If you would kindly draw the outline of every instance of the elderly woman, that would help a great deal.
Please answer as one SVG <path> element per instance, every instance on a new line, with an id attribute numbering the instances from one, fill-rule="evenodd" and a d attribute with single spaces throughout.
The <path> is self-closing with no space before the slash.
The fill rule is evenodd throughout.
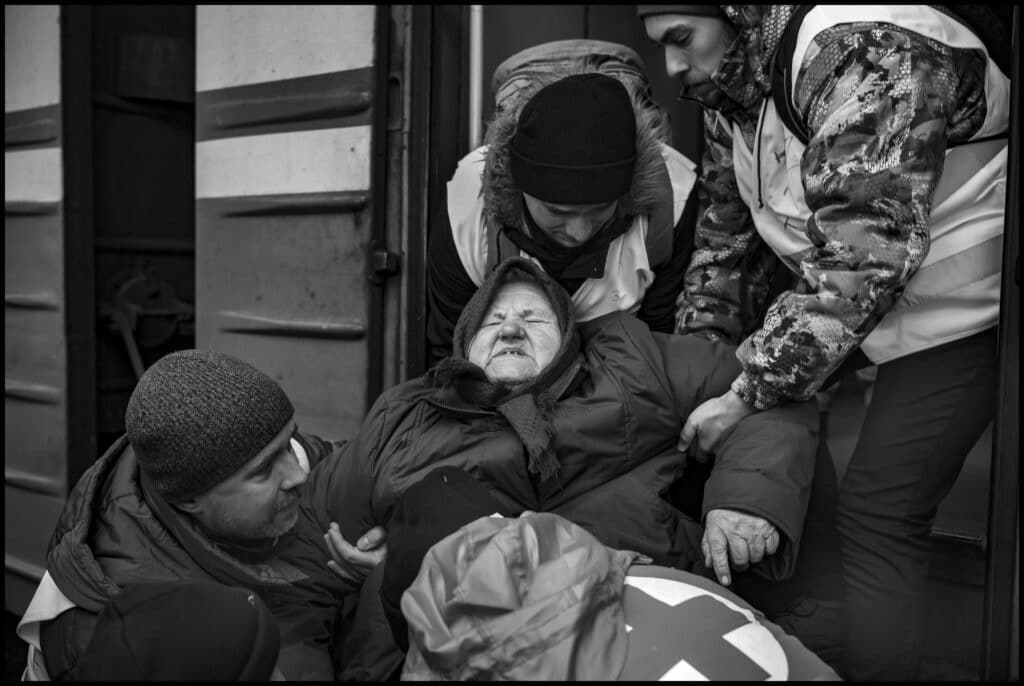
<path id="1" fill-rule="evenodd" d="M 576 328 L 570 296 L 532 261 L 516 257 L 497 266 L 466 307 L 454 332 L 454 353 L 424 376 L 391 388 L 376 401 L 355 440 L 340 454 L 311 472 L 305 514 L 328 513 L 331 519 L 316 522 L 326 531 L 334 520 L 349 542 L 375 524 L 386 524 L 400 494 L 434 468 L 454 465 L 486 485 L 510 515 L 527 510 L 555 512 L 586 529 L 606 545 L 647 555 L 658 564 L 702 572 L 712 561 L 722 582 L 731 581 L 726 549 L 736 570 L 752 565 L 761 575 L 783 579 L 793 572 L 810 491 L 816 446 L 817 414 L 812 404 L 785 404 L 742 421 L 719 449 L 708 479 L 699 469 L 703 498 L 699 521 L 670 505 L 662 496 L 674 483 L 688 480 L 685 457 L 675 448 L 681 421 L 695 406 L 727 388 L 738 368 L 731 346 L 690 337 L 655 334 L 631 314 L 614 312 Z M 312 542 L 309 558 L 323 564 L 322 542 Z"/>
<path id="2" fill-rule="evenodd" d="M 396 497 L 433 467 L 451 465 L 466 469 L 512 508 L 556 512 L 594 532 L 605 544 L 638 551 L 663 564 L 687 569 L 707 559 L 700 546 L 705 526 L 671 507 L 660 495 L 679 479 L 686 480 L 684 456 L 675 448 L 681 419 L 695 406 L 729 384 L 737 365 L 733 347 L 696 338 L 656 334 L 627 313 L 612 313 L 576 328 L 569 295 L 532 261 L 517 257 L 499 265 L 466 307 L 455 330 L 454 353 L 425 376 L 394 387 L 379 398 L 343 458 L 352 461 L 345 473 L 325 468 L 312 476 L 311 499 L 340 523 L 346 539 L 387 521 Z M 720 448 L 704 491 L 703 514 L 724 510 L 751 523 L 747 559 L 736 560 L 741 567 L 753 557 L 772 576 L 783 577 L 792 572 L 813 472 L 818 417 L 812 404 L 787 404 L 742 422 Z"/>

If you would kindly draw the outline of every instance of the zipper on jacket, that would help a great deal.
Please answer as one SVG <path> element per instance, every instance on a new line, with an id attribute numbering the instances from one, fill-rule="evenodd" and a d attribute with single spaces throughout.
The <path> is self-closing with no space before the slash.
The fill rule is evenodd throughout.
<path id="1" fill-rule="evenodd" d="M 584 367 L 580 363 L 573 372 L 566 380 L 560 389 L 558 394 L 554 396 L 556 401 L 560 400 L 566 391 L 575 380 Z"/>

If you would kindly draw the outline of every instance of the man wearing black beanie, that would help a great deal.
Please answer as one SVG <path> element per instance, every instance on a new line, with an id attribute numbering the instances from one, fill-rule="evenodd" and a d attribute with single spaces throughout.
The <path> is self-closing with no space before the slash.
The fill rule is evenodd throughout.
<path id="1" fill-rule="evenodd" d="M 437 226 L 429 238 L 427 273 L 428 299 L 427 334 L 434 363 L 451 352 L 454 326 L 463 307 L 497 264 L 513 256 L 531 257 L 572 295 L 577 321 L 586 322 L 613 311 L 632 311 L 655 330 L 670 331 L 674 326 L 675 299 L 682 287 L 682 274 L 691 252 L 696 199 L 691 195 L 696 179 L 694 164 L 666 144 L 664 113 L 652 107 L 642 61 L 631 50 L 614 44 L 580 41 L 579 56 L 587 49 L 604 51 L 587 59 L 576 56 L 566 40 L 524 50 L 504 62 L 496 72 L 494 88 L 502 103 L 487 131 L 486 144 L 463 158 L 446 188 L 448 226 Z"/>
<path id="2" fill-rule="evenodd" d="M 126 434 L 86 471 L 69 495 L 48 547 L 46 572 L 18 628 L 18 635 L 29 644 L 27 677 L 58 680 L 71 677 L 93 633 L 101 611 L 127 607 L 119 599 L 124 589 L 140 584 L 211 582 L 246 588 L 258 593 L 280 623 L 282 640 L 278 668 L 288 680 L 331 680 L 335 676 L 330 651 L 334 637 L 322 628 L 333 620 L 338 608 L 320 601 L 325 597 L 353 592 L 385 552 L 382 529 L 366 532 L 362 549 L 344 545 L 341 576 L 327 568 L 323 530 L 304 515 L 300 507 L 309 470 L 342 447 L 297 430 L 292 403 L 276 381 L 243 360 L 215 352 L 184 349 L 161 358 L 143 373 L 127 405 Z M 301 573 L 293 549 L 311 539 L 318 547 L 317 563 Z"/>

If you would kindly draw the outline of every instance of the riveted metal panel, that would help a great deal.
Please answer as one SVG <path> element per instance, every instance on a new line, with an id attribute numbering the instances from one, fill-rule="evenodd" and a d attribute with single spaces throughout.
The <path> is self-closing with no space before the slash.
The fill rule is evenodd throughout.
<path id="1" fill-rule="evenodd" d="M 256 83 L 264 83 L 366 67 L 373 62 L 374 5 L 323 6 L 269 5 L 203 5 L 197 7 L 197 91 L 206 91 Z"/>
<path id="2" fill-rule="evenodd" d="M 197 204 L 197 346 L 235 354 L 267 372 L 280 383 L 295 405 L 299 424 L 303 429 L 327 437 L 351 437 L 362 417 L 367 358 L 365 328 L 368 283 L 365 276 L 365 254 L 368 228 L 365 208 L 347 212 L 324 210 L 301 213 L 303 201 L 314 207 L 345 207 L 346 195 L 320 196 L 309 196 L 260 198 L 200 199 Z"/>
<path id="3" fill-rule="evenodd" d="M 5 113 L 51 105 L 60 102 L 59 5 L 5 5 Z"/>

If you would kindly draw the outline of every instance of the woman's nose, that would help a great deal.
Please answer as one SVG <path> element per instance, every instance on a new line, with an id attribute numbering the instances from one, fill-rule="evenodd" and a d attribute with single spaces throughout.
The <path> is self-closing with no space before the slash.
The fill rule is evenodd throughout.
<path id="1" fill-rule="evenodd" d="M 503 338 L 509 338 L 520 337 L 523 333 L 522 322 L 517 318 L 511 318 L 504 320 L 499 331 L 499 335 Z"/>

